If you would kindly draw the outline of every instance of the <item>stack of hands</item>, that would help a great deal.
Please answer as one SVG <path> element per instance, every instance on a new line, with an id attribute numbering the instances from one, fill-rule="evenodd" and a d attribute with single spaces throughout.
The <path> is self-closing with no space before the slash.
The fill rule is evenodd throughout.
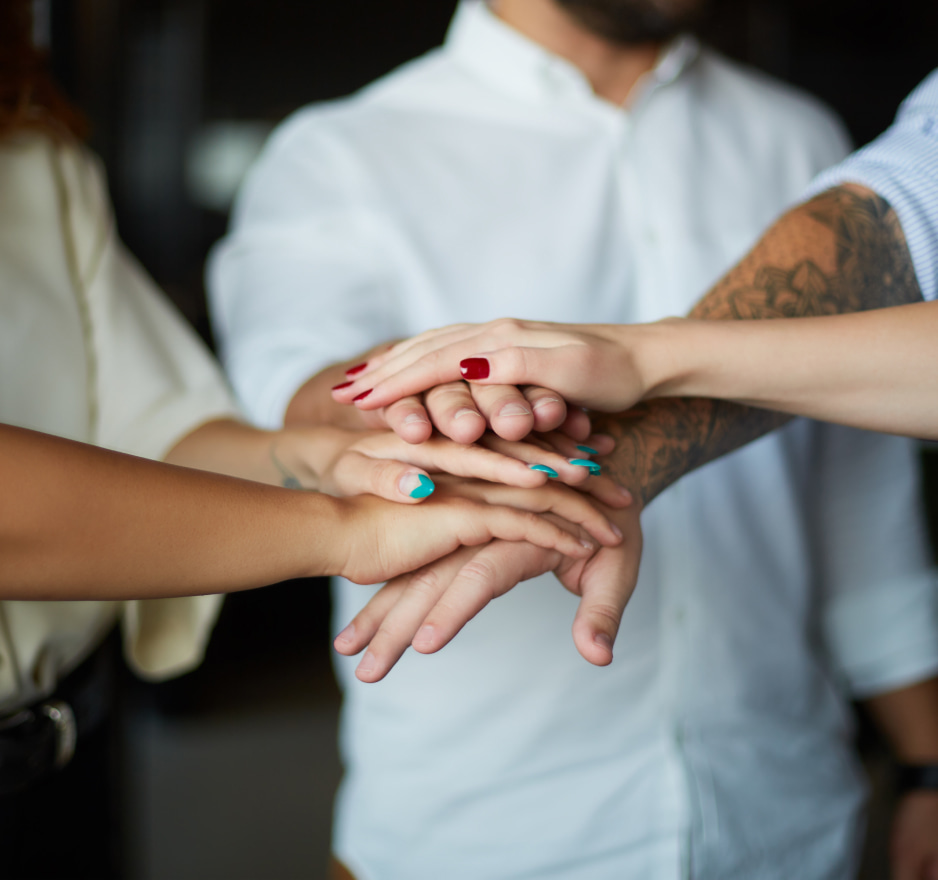
<path id="1" fill-rule="evenodd" d="M 333 389 L 334 400 L 358 407 L 368 425 L 385 429 L 353 442 L 330 469 L 322 488 L 340 496 L 368 491 L 393 500 L 443 507 L 458 499 L 508 506 L 542 515 L 584 541 L 583 552 L 574 554 L 524 541 L 492 540 L 481 546 L 462 546 L 439 560 L 388 582 L 334 641 L 338 652 L 353 655 L 367 648 L 356 672 L 367 683 L 382 679 L 410 645 L 423 654 L 440 650 L 481 608 L 522 581 L 552 570 L 565 588 L 582 598 L 572 626 L 575 645 L 585 659 L 597 665 L 610 664 L 618 625 L 636 582 L 641 551 L 640 506 L 629 491 L 602 474 L 602 456 L 613 451 L 612 437 L 593 435 L 585 406 L 608 410 L 623 409 L 633 402 L 623 391 L 622 348 L 589 328 L 569 328 L 505 320 L 486 325 L 466 325 L 425 333 L 347 370 L 346 380 Z M 534 383 L 534 377 L 551 384 L 557 391 Z M 369 582 L 364 571 L 350 579 Z M 518 343 L 530 341 L 534 348 L 518 348 Z"/>

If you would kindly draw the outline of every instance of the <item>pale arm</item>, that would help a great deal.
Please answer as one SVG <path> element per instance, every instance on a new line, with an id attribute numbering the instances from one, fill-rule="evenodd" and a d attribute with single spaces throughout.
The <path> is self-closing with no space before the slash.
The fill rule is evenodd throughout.
<path id="1" fill-rule="evenodd" d="M 712 397 L 882 432 L 938 439 L 938 301 L 849 315 L 770 322 L 669 322 L 637 329 L 635 351 L 651 386 L 645 397 Z"/>

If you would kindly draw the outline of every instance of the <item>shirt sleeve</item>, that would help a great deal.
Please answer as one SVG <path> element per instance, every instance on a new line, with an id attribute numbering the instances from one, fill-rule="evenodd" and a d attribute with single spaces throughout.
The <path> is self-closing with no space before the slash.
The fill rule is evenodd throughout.
<path id="1" fill-rule="evenodd" d="M 876 139 L 815 179 L 804 196 L 810 198 L 827 189 L 846 183 L 857 183 L 875 191 L 887 201 L 897 213 L 910 251 L 918 282 L 924 298 L 930 300 L 938 297 L 938 69 L 929 75 L 904 101 L 892 126 Z"/>
<path id="2" fill-rule="evenodd" d="M 213 252 L 208 269 L 209 298 L 222 360 L 239 398 L 253 422 L 268 428 L 280 427 L 288 404 L 300 386 L 327 365 L 352 357 L 384 341 L 405 335 L 400 311 L 395 306 L 384 213 L 370 192 L 366 170 L 356 164 L 353 151 L 336 141 L 314 111 L 306 111 L 275 134 L 248 178 L 238 200 L 231 231 Z"/>
<path id="3" fill-rule="evenodd" d="M 814 535 L 818 535 L 818 568 L 821 579 L 821 623 L 823 639 L 835 670 L 853 697 L 865 698 L 928 678 L 938 672 L 938 590 L 931 564 L 920 493 L 919 457 L 915 444 L 905 439 L 825 424 L 818 427 L 817 453 L 821 461 L 812 515 Z"/>

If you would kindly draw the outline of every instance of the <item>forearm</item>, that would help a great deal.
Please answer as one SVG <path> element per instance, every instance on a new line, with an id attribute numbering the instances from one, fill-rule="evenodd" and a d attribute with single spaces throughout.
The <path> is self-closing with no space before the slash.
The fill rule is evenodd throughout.
<path id="1" fill-rule="evenodd" d="M 689 317 L 711 320 L 747 320 L 828 315 L 921 301 L 921 296 L 904 238 L 894 213 L 883 200 L 868 191 L 853 186 L 834 189 L 789 212 L 776 223 L 743 261 L 731 270 L 694 308 Z M 618 450 L 604 462 L 614 475 L 647 502 L 682 475 L 765 434 L 784 423 L 789 416 L 724 401 L 692 398 L 652 400 L 625 414 L 595 417 L 595 429 L 615 436 Z M 654 369 L 647 368 L 650 388 L 658 381 Z"/>
<path id="2" fill-rule="evenodd" d="M 0 509 L 0 594 L 5 598 L 36 599 L 123 599 L 219 592 L 250 588 L 291 578 L 329 573 L 336 502 L 325 496 L 295 492 L 125 456 L 42 434 L 1 426 L 0 478 L 6 499 Z"/>
<path id="3" fill-rule="evenodd" d="M 650 397 L 691 396 L 713 397 L 877 431 L 932 438 L 938 437 L 938 357 L 934 341 L 938 338 L 938 302 L 917 304 L 850 315 L 767 322 L 726 322 L 692 321 L 648 327 L 647 347 L 651 362 L 663 366 Z"/>
<path id="4" fill-rule="evenodd" d="M 863 704 L 886 737 L 899 760 L 905 763 L 918 763 L 929 764 L 938 763 L 938 676 L 925 681 L 868 699 Z"/>

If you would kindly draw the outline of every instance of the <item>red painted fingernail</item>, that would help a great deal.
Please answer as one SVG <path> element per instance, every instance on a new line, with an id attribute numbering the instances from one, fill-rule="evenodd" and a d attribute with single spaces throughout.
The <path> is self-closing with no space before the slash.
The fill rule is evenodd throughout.
<path id="1" fill-rule="evenodd" d="M 367 362 L 365 362 L 360 364 L 346 370 L 346 375 L 352 376 L 357 374 L 364 370 L 367 366 Z"/>
<path id="2" fill-rule="evenodd" d="M 351 381 L 347 381 L 336 385 L 332 387 L 332 391 L 339 390 L 346 388 L 352 385 L 354 383 Z"/>
<path id="3" fill-rule="evenodd" d="M 460 362 L 460 372 L 465 379 L 471 380 L 484 379 L 489 377 L 490 371 L 490 366 L 489 361 L 485 358 L 468 358 Z"/>
<path id="4" fill-rule="evenodd" d="M 354 402 L 363 400 L 371 394 L 373 389 L 369 389 L 352 398 Z"/>

